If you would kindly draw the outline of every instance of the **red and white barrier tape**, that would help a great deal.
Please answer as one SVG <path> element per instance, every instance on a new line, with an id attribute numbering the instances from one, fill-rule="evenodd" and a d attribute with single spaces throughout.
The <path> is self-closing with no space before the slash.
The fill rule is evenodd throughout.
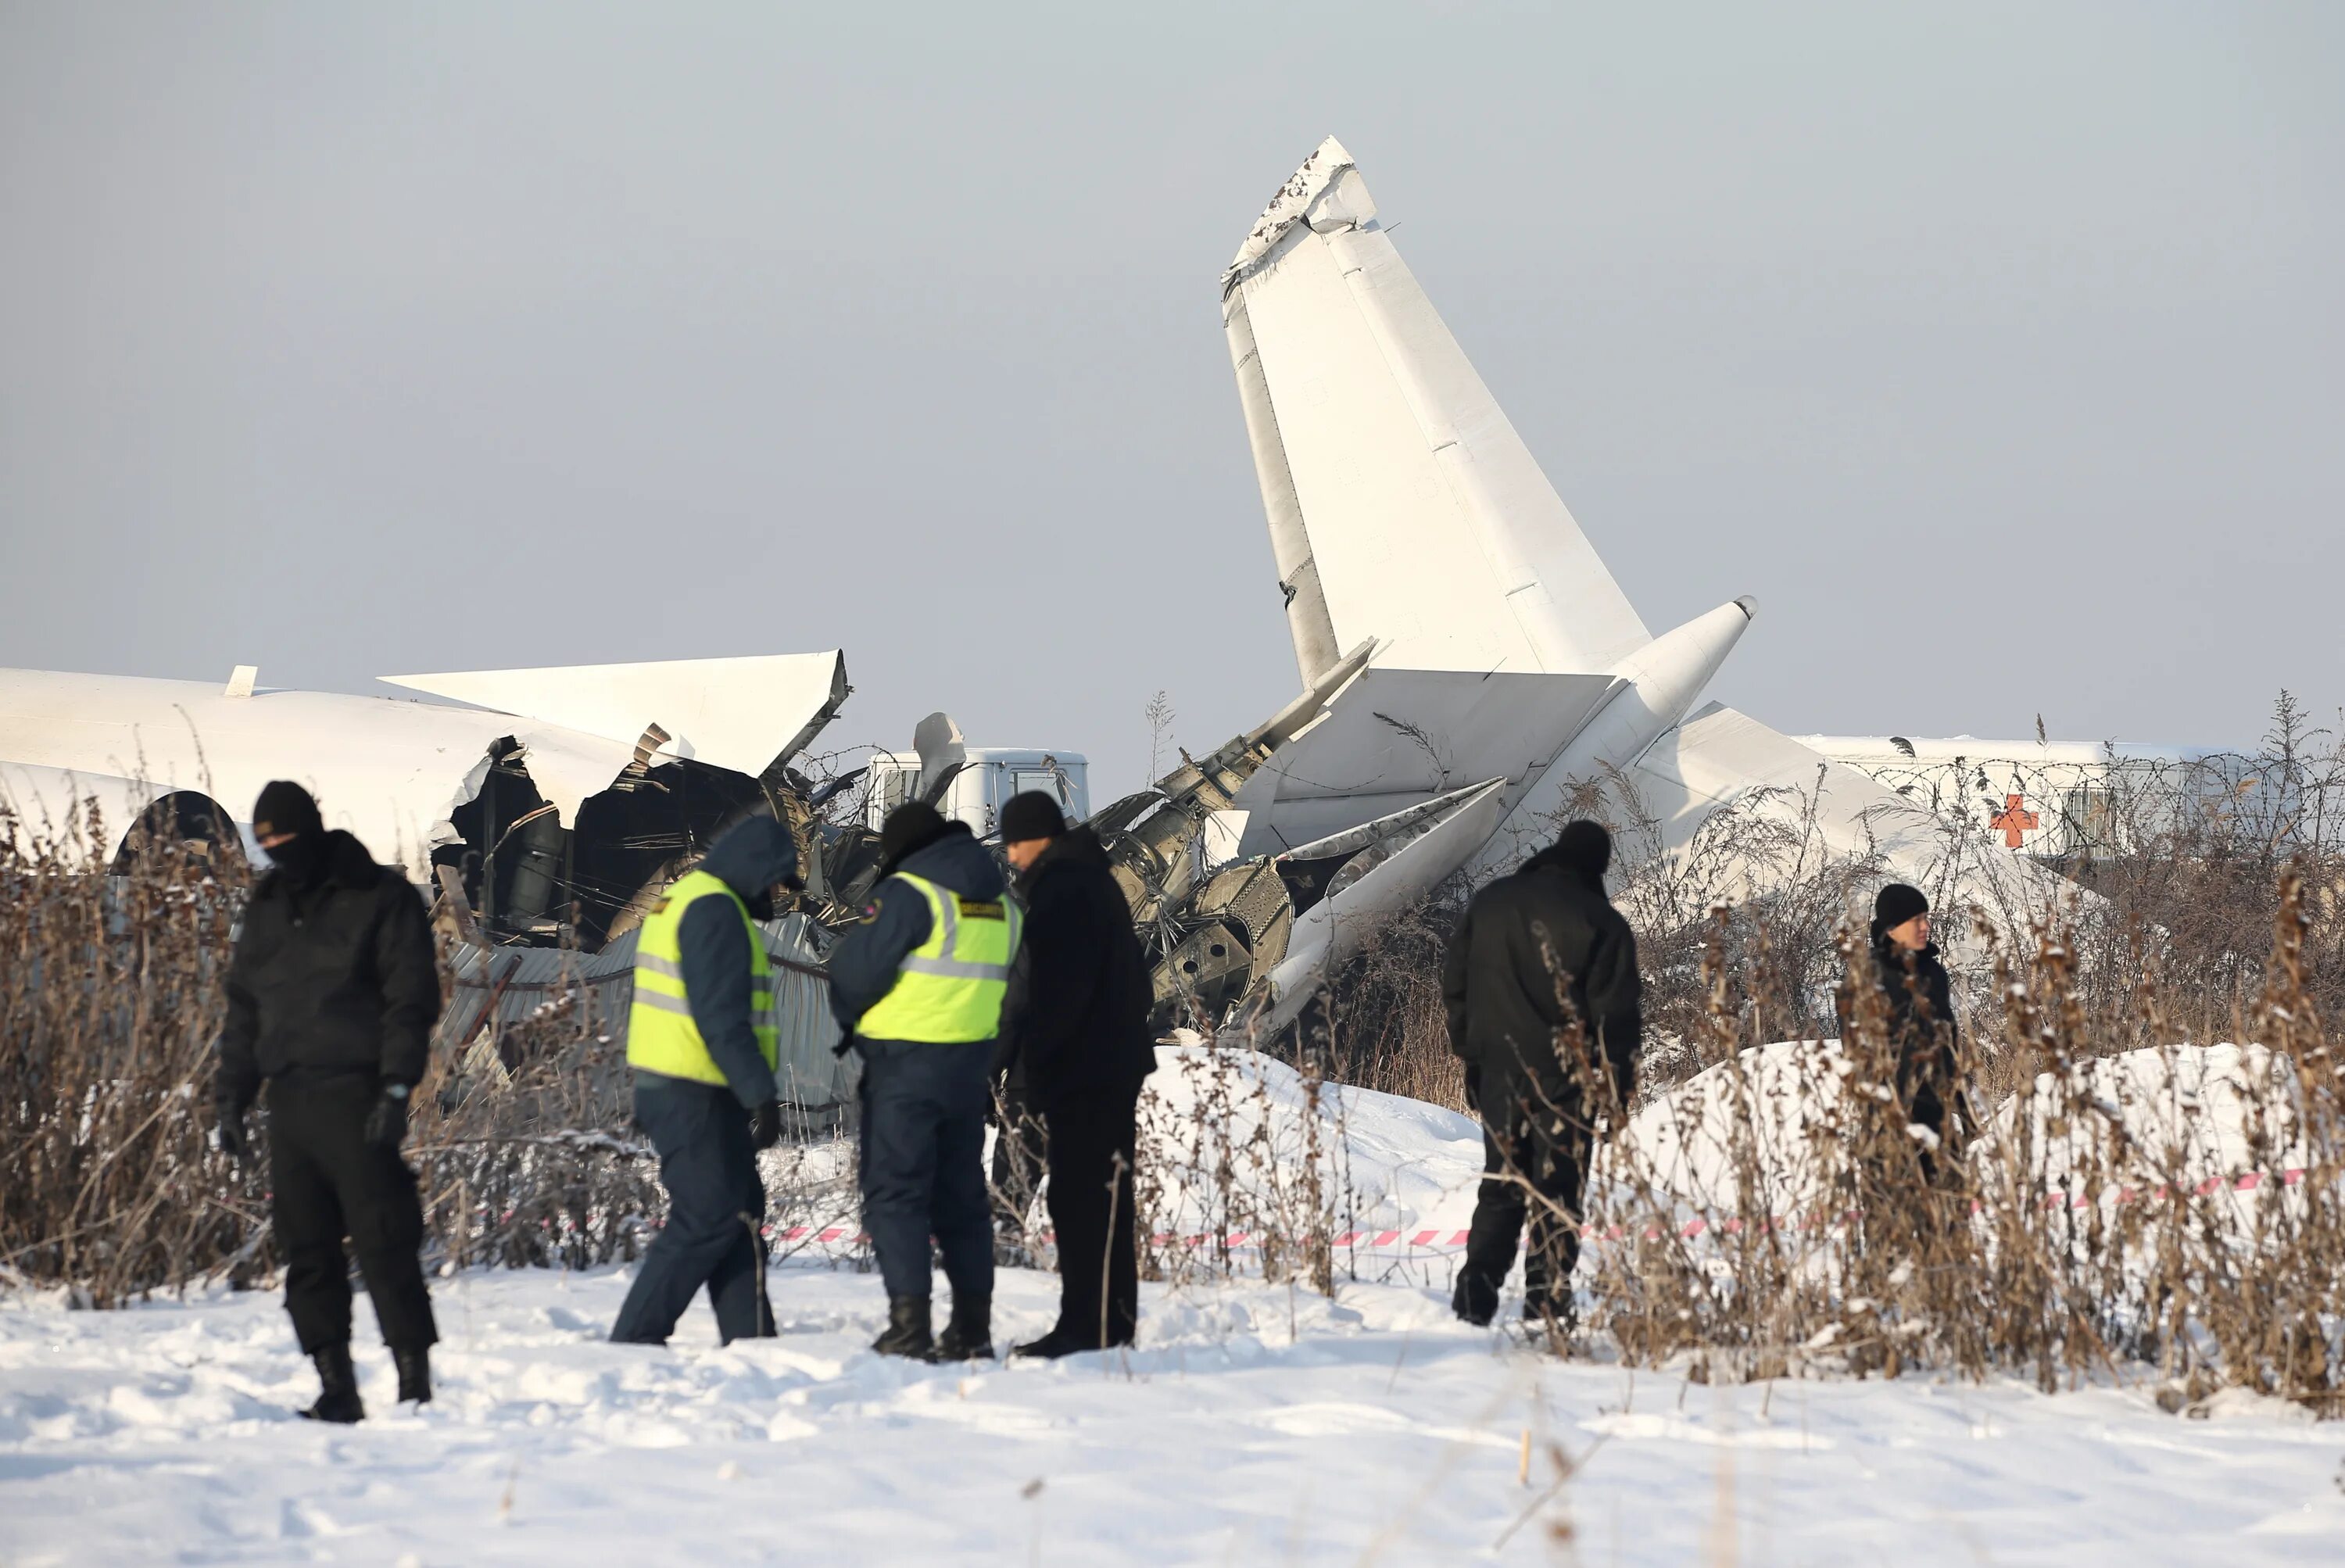
<path id="1" fill-rule="evenodd" d="M 1471 1234 L 1467 1229 L 1350 1230 L 1329 1238 L 1332 1247 L 1347 1252 L 1444 1253 L 1465 1247 Z M 2114 1193 L 2072 1195 L 2047 1191 L 2042 1208 L 2087 1208 L 2107 1197 L 2118 1205 L 2170 1200 L 2176 1193 L 2169 1185 L 2148 1188 L 2120 1187 Z M 1254 1248 L 1283 1238 L 1240 1231 L 1223 1234 L 1175 1235 L 1162 1232 L 1151 1237 L 1156 1247 Z M 854 1246 L 867 1245 L 868 1236 L 847 1227 L 816 1227 L 797 1225 L 781 1230 L 768 1226 L 765 1233 L 775 1242 Z M 2207 1196 L 2220 1191 L 2256 1191 L 2274 1173 L 2250 1172 L 2235 1176 L 2211 1176 L 2185 1190 L 2187 1196 Z M 1759 1229 L 1812 1230 L 1856 1219 L 1856 1210 L 1835 1215 L 1819 1214 L 1764 1222 Z M 1683 1238 L 1695 1238 L 1714 1228 L 1721 1234 L 1737 1235 L 1749 1227 L 1740 1217 L 1715 1225 L 1698 1217 L 1675 1228 Z M 1584 1240 L 1606 1244 L 1627 1238 L 1627 1227 L 1585 1225 L 1579 1233 Z M 2309 1175 L 2304 1167 L 2290 1167 L 2276 1174 L 2281 1186 L 2299 1186 Z M 1648 1226 L 1643 1234 L 1650 1240 L 1666 1234 L 1660 1226 Z M 1043 1232 L 1038 1239 L 1051 1243 L 1054 1233 Z M 1973 1213 L 1984 1207 L 1974 1201 Z"/>

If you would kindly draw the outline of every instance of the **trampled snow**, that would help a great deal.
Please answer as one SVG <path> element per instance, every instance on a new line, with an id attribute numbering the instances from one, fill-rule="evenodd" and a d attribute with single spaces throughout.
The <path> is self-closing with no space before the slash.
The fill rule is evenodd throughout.
<path id="1" fill-rule="evenodd" d="M 882 1359 L 863 1349 L 885 1315 L 876 1277 L 796 1266 L 772 1275 L 782 1337 L 720 1350 L 703 1306 L 667 1350 L 604 1344 L 625 1273 L 474 1272 L 438 1281 L 440 1398 L 419 1413 L 395 1411 L 388 1359 L 360 1333 L 367 1423 L 330 1431 L 289 1416 L 314 1388 L 274 1298 L 259 1293 L 93 1314 L 21 1298 L 0 1309 L 0 1559 L 15 1564 L 153 1562 L 1051 1563 L 1587 1562 L 2301 1563 L 2345 1560 L 2344 1434 L 2259 1407 L 2201 1422 L 2159 1413 L 2145 1391 L 2104 1388 L 2047 1398 L 2016 1383 L 1807 1382 L 1719 1389 L 1534 1353 L 1451 1320 L 1438 1289 L 1347 1284 L 1334 1300 L 1260 1287 L 1144 1292 L 1142 1346 L 1132 1355 L 950 1369 Z M 1048 1324 L 1055 1281 L 1020 1270 L 1001 1279 L 1000 1331 L 1031 1335 Z M 1550 1444 L 1578 1467 L 1558 1491 Z"/>
<path id="2" fill-rule="evenodd" d="M 290 1416 L 315 1390 L 274 1294 L 215 1295 L 105 1313 L 69 1310 L 57 1297 L 0 1297 L 0 1563 L 329 1562 L 431 1564 L 718 1562 L 1110 1563 L 2345 1563 L 2345 1431 L 2279 1402 L 2221 1395 L 2204 1421 L 2163 1413 L 2145 1380 L 2046 1396 L 2016 1380 L 1793 1380 L 1729 1388 L 1531 1350 L 1510 1332 L 1465 1328 L 1447 1309 L 1452 1240 L 1470 1212 L 1480 1141 L 1468 1119 L 1399 1097 L 1324 1088 L 1319 1110 L 1360 1195 L 1355 1223 L 1383 1234 L 1332 1298 L 1258 1284 L 1146 1285 L 1139 1348 L 1061 1362 L 934 1368 L 874 1357 L 866 1348 L 886 1316 L 878 1278 L 807 1249 L 769 1275 L 781 1337 L 719 1349 L 705 1304 L 695 1307 L 667 1350 L 604 1342 L 631 1274 L 467 1271 L 437 1280 L 439 1399 L 419 1412 L 394 1407 L 392 1376 L 361 1302 L 359 1357 L 371 1418 L 357 1429 L 321 1429 Z M 1170 1163 L 1180 1117 L 1219 1105 L 1238 1147 L 1296 1147 L 1310 1091 L 1277 1063 L 1168 1052 L 1154 1157 Z M 1053 1318 L 1055 1279 L 1010 1269 L 999 1280 L 997 1340 L 1033 1337 Z M 2238 1067 L 2238 1053 L 2185 1068 L 2190 1100 L 2220 1110 L 2208 1076 Z M 1712 1075 L 1672 1097 L 1682 1124 L 1721 1087 Z M 2180 1101 L 2122 1061 L 2143 1107 Z M 1693 1149 L 1688 1175 L 1716 1180 L 1717 1163 Z M 1761 1060 L 1790 1070 L 1802 1048 L 1769 1048 Z M 1653 1137 L 1667 1109 L 1647 1108 L 1634 1131 Z"/>

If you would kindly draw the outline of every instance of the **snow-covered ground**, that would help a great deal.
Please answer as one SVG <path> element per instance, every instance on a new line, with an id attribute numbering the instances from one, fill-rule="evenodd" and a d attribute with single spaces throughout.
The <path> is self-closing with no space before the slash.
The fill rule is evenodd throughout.
<path id="1" fill-rule="evenodd" d="M 402 1413 L 362 1304 L 360 1357 L 372 1418 L 360 1428 L 324 1430 L 290 1417 L 315 1390 L 273 1294 L 223 1295 L 106 1313 L 68 1311 L 59 1298 L 0 1296 L 0 1564 L 157 1562 L 1040 1563 L 2345 1563 L 2345 1426 L 2316 1426 L 2299 1408 L 2227 1395 L 2203 1421 L 2162 1413 L 2146 1388 L 2103 1385 L 2048 1398 L 2016 1381 L 1801 1381 L 1720 1389 L 1589 1359 L 1562 1361 L 1451 1319 L 1447 1289 L 1480 1166 L 1475 1124 L 1437 1107 L 1358 1090 L 1322 1091 L 1318 1133 L 1304 1135 L 1308 1091 L 1277 1063 L 1168 1051 L 1148 1153 L 1163 1175 L 1166 1227 L 1229 1217 L 1181 1161 L 1222 1157 L 1181 1131 L 1202 1115 L 1219 1127 L 1255 1214 L 1291 1205 L 1298 1150 L 1332 1145 L 1355 1198 L 1349 1262 L 1374 1283 L 1343 1283 L 1334 1299 L 1258 1285 L 1145 1286 L 1139 1349 L 1056 1363 L 929 1369 L 869 1354 L 885 1310 L 878 1278 L 844 1265 L 854 1227 L 824 1217 L 770 1278 L 782 1337 L 720 1350 L 704 1305 L 665 1351 L 604 1343 L 629 1273 L 470 1272 L 438 1280 L 440 1399 Z M 1816 1046 L 1761 1051 L 1751 1112 L 1717 1069 L 1639 1113 L 1629 1132 L 1686 1202 L 1715 1201 L 1731 1184 L 1718 1126 L 1751 1113 L 1768 1150 L 1796 1151 L 1799 1123 L 1838 1077 Z M 2180 1086 L 2121 1059 L 2093 1087 L 2135 1132 L 2238 1120 L 2219 1083 L 2239 1052 L 2187 1054 Z M 1054 1316 L 1055 1279 L 1023 1269 L 1001 1276 L 996 1329 L 1001 1342 L 1040 1334 Z M 839 1186 L 843 1146 L 823 1146 L 785 1180 Z M 2249 1152 L 2218 1137 L 2196 1141 L 2191 1166 L 2227 1171 Z"/>
<path id="2" fill-rule="evenodd" d="M 1130 1356 L 962 1369 L 905 1365 L 863 1349 L 883 1317 L 876 1278 L 804 1265 L 774 1272 L 781 1339 L 719 1350 L 704 1306 L 667 1351 L 604 1344 L 626 1274 L 471 1273 L 438 1281 L 440 1400 L 418 1414 L 394 1411 L 387 1358 L 361 1343 L 370 1421 L 330 1431 L 289 1417 L 312 1387 L 274 1298 L 255 1294 L 92 1314 L 22 1298 L 0 1306 L 0 1560 L 11 1563 L 161 1562 L 1284 1563 L 2289 1563 L 2345 1561 L 2345 1432 L 2251 1404 L 2196 1422 L 2160 1413 L 2143 1391 L 2108 1387 L 2047 1398 L 2016 1383 L 1796 1382 L 1725 1389 L 1531 1353 L 1450 1320 L 1438 1289 L 1354 1284 L 1332 1301 L 1257 1286 L 1145 1294 L 1142 1348 Z M 1051 1317 L 1053 1280 L 1020 1271 L 1001 1279 L 1001 1333 L 1037 1333 Z M 1577 1466 L 1558 1491 L 1552 1451 Z"/>

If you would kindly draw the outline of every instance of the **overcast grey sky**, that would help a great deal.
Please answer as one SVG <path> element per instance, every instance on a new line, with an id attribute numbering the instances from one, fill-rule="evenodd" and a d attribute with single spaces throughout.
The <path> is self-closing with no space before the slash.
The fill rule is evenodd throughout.
<path id="1" fill-rule="evenodd" d="M 2345 6 L 2185 4 L 1763 7 L 1274 6 L 106 5 L 0 1 L 0 664 L 206 678 L 256 661 L 266 683 L 363 691 L 382 672 L 846 647 L 857 693 L 828 742 L 904 742 L 920 713 L 946 707 L 977 742 L 1085 749 L 1101 801 L 1142 775 L 1150 693 L 1169 689 L 1183 744 L 1209 748 L 1289 698 L 1296 681 L 1219 321 L 1215 276 L 1278 181 L 1331 131 L 1355 155 L 1402 250 L 1625 588 L 1657 631 L 1744 592 L 1763 608 L 1714 692 L 1785 730 L 2022 733 L 2197 743 L 2252 738 L 2283 683 L 2330 711 L 2345 696 L 2336 606 L 2345 514 Z"/>

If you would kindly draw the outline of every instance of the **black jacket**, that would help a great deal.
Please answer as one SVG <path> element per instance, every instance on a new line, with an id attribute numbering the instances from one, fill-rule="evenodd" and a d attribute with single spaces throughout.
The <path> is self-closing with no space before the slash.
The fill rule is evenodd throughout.
<path id="1" fill-rule="evenodd" d="M 834 1014 L 844 1031 L 853 1033 L 861 1017 L 893 990 L 902 959 L 928 940 L 932 923 L 928 903 L 919 891 L 896 881 L 892 873 L 875 887 L 858 921 L 844 932 L 827 962 Z M 898 870 L 929 881 L 961 896 L 977 901 L 998 901 L 1005 891 L 1000 867 L 963 824 L 956 822 L 940 837 L 905 856 Z"/>
<path id="2" fill-rule="evenodd" d="M 1957 1023 L 1952 1002 L 1950 978 L 1934 942 L 1913 952 L 1900 947 L 1883 934 L 1874 935 L 1871 948 L 1874 981 L 1882 988 L 1888 1010 L 1888 1039 L 1897 1054 L 1897 1088 L 1914 1122 L 1944 1133 L 1944 1103 L 1955 1097 Z M 1840 1007 L 1844 1032 L 1851 1015 L 1852 1002 L 1843 992 Z"/>
<path id="3" fill-rule="evenodd" d="M 282 870 L 263 876 L 247 906 L 226 982 L 228 1013 L 219 1044 L 218 1096 L 239 1110 L 251 1103 L 263 1079 L 358 1074 L 414 1085 L 426 1070 L 430 1033 L 442 1004 L 435 951 L 422 899 L 397 871 L 377 865 L 359 840 L 344 830 L 325 834 L 322 871 L 312 884 L 299 886 Z"/>
<path id="4" fill-rule="evenodd" d="M 756 1042 L 751 1012 L 751 937 L 730 902 L 710 897 L 695 903 L 685 913 L 677 932 L 683 978 L 695 1026 L 736 1098 L 751 1110 L 777 1096 L 777 1082 Z M 718 877 L 750 907 L 752 917 L 771 913 L 770 889 L 796 868 L 796 850 L 787 829 L 771 818 L 752 816 L 727 830 L 710 849 L 698 869 Z"/>
<path id="5" fill-rule="evenodd" d="M 1514 1095 L 1534 1085 L 1546 1102 L 1568 1109 L 1579 1099 L 1557 1054 L 1556 1040 L 1568 1015 L 1558 992 L 1557 967 L 1565 978 L 1562 993 L 1611 1072 L 1624 1101 L 1631 1094 L 1641 1029 L 1640 986 L 1633 933 L 1606 898 L 1601 886 L 1544 850 L 1516 872 L 1490 882 L 1475 895 L 1448 948 L 1443 983 L 1452 1051 L 1464 1061 L 1485 1105 L 1494 1090 Z"/>
<path id="6" fill-rule="evenodd" d="M 1009 1091 L 1045 1112 L 1132 1099 L 1157 1063 L 1148 1023 L 1153 995 L 1144 952 L 1134 931 L 1127 900 L 1112 874 L 1105 849 L 1092 830 L 1081 826 L 1058 836 L 1018 881 L 1026 915 L 1022 947 L 1013 973 L 993 1068 Z"/>

